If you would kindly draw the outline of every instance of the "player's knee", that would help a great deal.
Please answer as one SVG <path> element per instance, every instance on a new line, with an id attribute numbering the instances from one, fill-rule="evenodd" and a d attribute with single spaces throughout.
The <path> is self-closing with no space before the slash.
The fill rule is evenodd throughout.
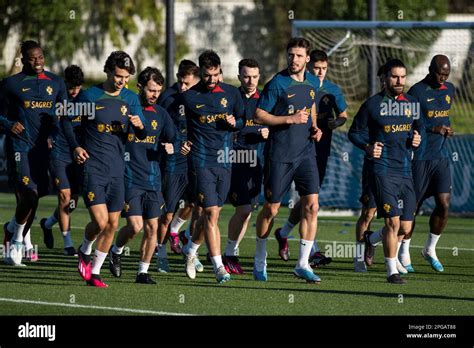
<path id="1" fill-rule="evenodd" d="M 219 209 L 216 207 L 212 207 L 214 208 L 207 208 L 205 209 L 205 213 L 207 220 L 211 223 L 217 223 L 219 214 Z"/>
<path id="2" fill-rule="evenodd" d="M 398 234 L 399 228 L 400 228 L 400 224 L 398 220 L 394 219 L 387 219 L 385 225 L 386 232 L 390 234 Z"/>
<path id="3" fill-rule="evenodd" d="M 237 209 L 236 213 L 240 221 L 242 221 L 242 222 L 248 219 L 251 215 L 252 211 L 252 207 L 250 206 L 242 206 Z"/>
<path id="4" fill-rule="evenodd" d="M 59 197 L 60 205 L 63 207 L 65 207 L 69 205 L 71 200 L 71 195 L 69 191 L 60 190 L 59 193 Z"/>
<path id="5" fill-rule="evenodd" d="M 372 220 L 374 217 L 376 209 L 363 209 L 362 212 L 362 217 L 363 221 L 365 224 L 369 224 Z"/>
<path id="6" fill-rule="evenodd" d="M 107 228 L 108 224 L 108 221 L 105 219 L 98 219 L 100 220 L 96 220 L 94 223 L 99 231 L 103 231 Z"/>
<path id="7" fill-rule="evenodd" d="M 303 212 L 305 216 L 317 216 L 319 209 L 319 205 L 317 201 L 315 202 L 309 202 L 303 206 Z"/>
<path id="8" fill-rule="evenodd" d="M 34 190 L 29 189 L 25 189 L 21 194 L 20 196 L 23 201 L 27 204 L 31 206 L 34 206 L 38 204 L 38 200 L 39 200 L 37 192 Z"/>
<path id="9" fill-rule="evenodd" d="M 448 216 L 449 208 L 449 199 L 442 199 L 444 200 L 440 200 L 437 205 L 438 210 L 443 217 L 447 217 Z"/>
<path id="10" fill-rule="evenodd" d="M 129 227 L 130 227 L 130 231 L 133 236 L 134 236 L 139 233 L 142 229 L 143 227 L 143 223 L 137 222 L 132 222 Z"/>
<path id="11" fill-rule="evenodd" d="M 262 211 L 263 215 L 267 218 L 273 218 L 276 216 L 277 216 L 279 209 L 279 205 L 277 204 L 267 203 L 269 204 L 265 204 L 263 209 Z"/>

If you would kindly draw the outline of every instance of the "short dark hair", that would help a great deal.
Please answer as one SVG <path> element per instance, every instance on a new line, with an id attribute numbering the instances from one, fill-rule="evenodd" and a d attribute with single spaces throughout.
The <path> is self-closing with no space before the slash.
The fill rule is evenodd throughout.
<path id="1" fill-rule="evenodd" d="M 147 86 L 148 81 L 152 80 L 158 84 L 158 85 L 163 86 L 164 84 L 164 78 L 160 70 L 154 67 L 147 67 L 143 71 L 142 70 L 138 76 L 138 83 L 143 87 Z"/>
<path id="2" fill-rule="evenodd" d="M 399 67 L 407 69 L 403 62 L 399 59 L 394 58 L 389 60 L 383 65 L 382 69 L 382 73 L 386 76 L 390 73 L 392 68 L 393 68 Z"/>
<path id="3" fill-rule="evenodd" d="M 311 62 L 315 62 L 319 61 L 328 62 L 328 56 L 325 51 L 319 50 L 312 50 L 310 54 L 310 60 Z"/>
<path id="4" fill-rule="evenodd" d="M 202 53 L 201 54 L 198 59 L 200 69 L 201 68 L 205 68 L 207 69 L 220 66 L 221 62 L 220 58 L 216 52 L 212 50 L 207 50 Z"/>
<path id="5" fill-rule="evenodd" d="M 199 76 L 199 68 L 193 61 L 184 59 L 180 63 L 178 67 L 178 71 L 177 74 L 178 78 L 183 78 L 188 75 Z"/>
<path id="6" fill-rule="evenodd" d="M 295 38 L 291 38 L 288 43 L 286 49 L 287 51 L 291 48 L 297 47 L 306 49 L 306 54 L 309 55 L 310 50 L 311 46 L 309 41 L 307 39 L 300 37 L 293 37 Z"/>
<path id="7" fill-rule="evenodd" d="M 75 65 L 71 65 L 67 67 L 66 68 L 64 72 L 65 76 L 65 81 L 72 86 L 81 86 L 84 82 L 84 74 L 82 70 L 79 66 Z"/>
<path id="8" fill-rule="evenodd" d="M 23 58 L 27 58 L 28 52 L 29 51 L 37 48 L 41 49 L 41 47 L 36 41 L 30 40 L 26 40 L 21 43 L 21 53 Z"/>
<path id="9" fill-rule="evenodd" d="M 104 71 L 105 73 L 114 71 L 116 67 L 127 70 L 130 74 L 134 75 L 136 71 L 135 66 L 132 59 L 126 52 L 122 51 L 114 51 L 108 57 L 104 66 Z"/>
<path id="10" fill-rule="evenodd" d="M 245 58 L 241 60 L 238 65 L 239 73 L 243 67 L 255 68 L 259 68 L 260 69 L 258 61 L 254 60 L 256 59 L 249 58 Z"/>

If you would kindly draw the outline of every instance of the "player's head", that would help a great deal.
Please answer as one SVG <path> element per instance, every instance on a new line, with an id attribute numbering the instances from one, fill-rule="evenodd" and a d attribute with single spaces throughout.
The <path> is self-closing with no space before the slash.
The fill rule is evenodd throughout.
<path id="1" fill-rule="evenodd" d="M 397 59 L 391 59 L 384 64 L 385 68 L 385 88 L 388 92 L 388 93 L 392 95 L 397 96 L 403 93 L 404 87 L 406 80 L 406 68 L 404 64 L 401 60 Z"/>
<path id="2" fill-rule="evenodd" d="M 182 93 L 186 91 L 195 85 L 199 82 L 199 67 L 193 62 L 189 60 L 182 60 L 179 65 L 178 70 L 177 77 L 179 92 Z"/>
<path id="3" fill-rule="evenodd" d="M 320 50 L 312 50 L 310 54 L 310 60 L 307 67 L 308 71 L 319 78 L 321 82 L 323 81 L 326 75 L 328 66 L 328 57 L 326 53 L 324 51 Z"/>
<path id="4" fill-rule="evenodd" d="M 71 65 L 66 68 L 64 72 L 65 76 L 65 81 L 69 97 L 74 98 L 78 95 L 81 89 L 84 82 L 84 75 L 82 70 L 79 66 L 75 65 Z"/>
<path id="5" fill-rule="evenodd" d="M 243 89 L 245 93 L 250 94 L 254 94 L 258 86 L 260 75 L 258 62 L 256 60 L 249 58 L 240 60 L 239 65 L 238 64 L 239 72 L 238 78 L 241 84 L 241 88 Z"/>
<path id="6" fill-rule="evenodd" d="M 162 90 L 164 83 L 164 78 L 160 70 L 154 67 L 146 67 L 138 76 L 138 81 L 137 85 L 142 103 L 146 105 L 151 105 L 155 104 Z"/>
<path id="7" fill-rule="evenodd" d="M 432 81 L 439 85 L 443 85 L 449 77 L 451 68 L 450 61 L 448 57 L 444 55 L 435 55 L 432 59 L 429 68 L 429 74 Z"/>
<path id="8" fill-rule="evenodd" d="M 304 38 L 297 37 L 291 38 L 287 45 L 287 59 L 289 72 L 292 74 L 297 74 L 305 70 L 306 66 L 310 59 L 309 52 L 310 54 L 310 42 Z"/>
<path id="9" fill-rule="evenodd" d="M 211 91 L 219 82 L 219 75 L 221 75 L 221 61 L 217 53 L 212 50 L 206 50 L 198 58 L 199 62 L 200 72 L 201 78 L 205 86 Z"/>
<path id="10" fill-rule="evenodd" d="M 22 56 L 21 60 L 24 66 L 24 69 L 29 72 L 39 74 L 43 72 L 44 70 L 45 61 L 44 57 L 43 52 L 40 46 L 37 42 L 30 40 L 26 40 L 21 43 L 21 52 Z"/>
<path id="11" fill-rule="evenodd" d="M 104 71 L 107 75 L 107 79 L 109 83 L 114 89 L 116 91 L 120 91 L 127 84 L 129 80 L 131 75 L 135 74 L 135 67 L 132 59 L 126 52 L 122 51 L 114 51 L 108 57 L 104 66 Z"/>

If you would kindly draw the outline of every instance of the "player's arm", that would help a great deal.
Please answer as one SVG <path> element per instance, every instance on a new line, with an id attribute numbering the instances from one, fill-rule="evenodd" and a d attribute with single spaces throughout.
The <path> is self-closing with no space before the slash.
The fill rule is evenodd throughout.
<path id="1" fill-rule="evenodd" d="M 383 144 L 379 142 L 371 143 L 369 135 L 369 120 L 370 114 L 365 102 L 361 107 L 356 115 L 350 128 L 348 133 L 348 137 L 351 142 L 360 149 L 366 152 L 370 156 L 376 158 L 380 158 L 382 150 Z"/>
<path id="2" fill-rule="evenodd" d="M 166 153 L 170 155 L 179 151 L 181 146 L 181 140 L 175 127 L 173 122 L 168 112 L 165 112 L 163 119 L 164 124 L 162 133 L 163 135 L 161 140 L 160 138 L 161 144 L 164 148 Z"/>
<path id="3" fill-rule="evenodd" d="M 133 94 L 129 103 L 131 107 L 131 114 L 128 115 L 128 121 L 131 126 L 132 127 L 136 137 L 141 140 L 145 139 L 147 134 L 144 124 L 145 124 L 145 121 L 141 106 L 137 95 Z"/>
<path id="4" fill-rule="evenodd" d="M 237 89 L 236 90 L 235 88 L 233 97 L 234 101 L 233 109 L 232 110 L 232 114 L 226 116 L 226 120 L 227 124 L 231 126 L 231 130 L 233 131 L 242 129 L 244 127 L 244 123 L 243 118 L 245 111 L 245 107 L 241 96 Z"/>
<path id="5" fill-rule="evenodd" d="M 311 108 L 311 113 L 312 125 L 310 130 L 311 138 L 316 141 L 319 142 L 322 136 L 322 132 L 317 126 L 317 118 L 316 103 L 313 103 L 312 107 Z"/>
<path id="6" fill-rule="evenodd" d="M 347 104 L 341 90 L 338 88 L 337 92 L 335 94 L 335 104 L 333 108 L 335 112 L 336 116 L 337 115 L 335 119 L 332 119 L 328 121 L 328 125 L 330 129 L 335 129 L 344 125 L 347 120 L 348 116 L 347 111 Z"/>

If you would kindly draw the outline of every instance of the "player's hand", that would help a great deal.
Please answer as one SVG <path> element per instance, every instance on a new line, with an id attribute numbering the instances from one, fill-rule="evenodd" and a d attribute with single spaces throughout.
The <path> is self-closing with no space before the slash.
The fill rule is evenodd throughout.
<path id="1" fill-rule="evenodd" d="M 53 148 L 53 144 L 54 142 L 52 137 L 50 135 L 47 139 L 48 149 L 52 150 L 51 149 Z"/>
<path id="2" fill-rule="evenodd" d="M 336 129 L 337 128 L 343 126 L 347 119 L 346 117 L 336 117 L 338 118 L 333 118 L 328 121 L 328 128 L 332 130 Z"/>
<path id="3" fill-rule="evenodd" d="M 172 155 L 174 152 L 174 148 L 172 143 L 161 143 L 161 144 L 168 155 Z"/>
<path id="4" fill-rule="evenodd" d="M 23 132 L 24 128 L 25 129 L 23 125 L 19 122 L 15 122 L 11 128 L 11 132 L 16 135 L 18 135 Z"/>
<path id="5" fill-rule="evenodd" d="M 80 164 L 84 163 L 89 157 L 89 156 L 86 150 L 80 147 L 76 147 L 74 150 L 74 158 L 77 163 Z"/>
<path id="6" fill-rule="evenodd" d="M 290 116 L 292 122 L 290 123 L 295 124 L 303 124 L 307 123 L 309 116 L 310 116 L 308 112 L 304 109 L 302 110 L 298 110 L 294 115 Z"/>
<path id="7" fill-rule="evenodd" d="M 320 128 L 313 126 L 311 126 L 310 131 L 310 138 L 319 142 L 321 138 L 323 133 Z"/>
<path id="8" fill-rule="evenodd" d="M 384 144 L 380 142 L 375 142 L 375 143 L 366 147 L 366 150 L 367 154 L 374 158 L 380 158 L 382 153 L 382 149 L 384 145 Z"/>
<path id="9" fill-rule="evenodd" d="M 265 127 L 266 128 L 260 128 L 258 131 L 262 137 L 263 139 L 267 139 L 269 134 L 269 129 Z"/>
<path id="10" fill-rule="evenodd" d="M 226 118 L 226 122 L 233 127 L 235 127 L 236 123 L 235 117 L 232 115 L 227 115 Z"/>
<path id="11" fill-rule="evenodd" d="M 414 133 L 412 141 L 412 147 L 418 147 L 420 145 L 421 141 L 421 136 L 418 132 L 418 131 L 415 130 Z"/>
<path id="12" fill-rule="evenodd" d="M 192 143 L 191 141 L 187 141 L 185 142 L 184 142 L 181 148 L 180 153 L 185 156 L 188 155 L 191 150 Z"/>
<path id="13" fill-rule="evenodd" d="M 136 128 L 141 130 L 145 127 L 144 126 L 139 116 L 135 115 L 129 115 L 129 120 L 132 125 Z"/>
<path id="14" fill-rule="evenodd" d="M 436 126 L 432 128 L 432 132 L 434 133 L 438 133 L 443 136 L 450 136 L 454 135 L 452 128 L 444 125 L 439 125 L 441 126 Z"/>

